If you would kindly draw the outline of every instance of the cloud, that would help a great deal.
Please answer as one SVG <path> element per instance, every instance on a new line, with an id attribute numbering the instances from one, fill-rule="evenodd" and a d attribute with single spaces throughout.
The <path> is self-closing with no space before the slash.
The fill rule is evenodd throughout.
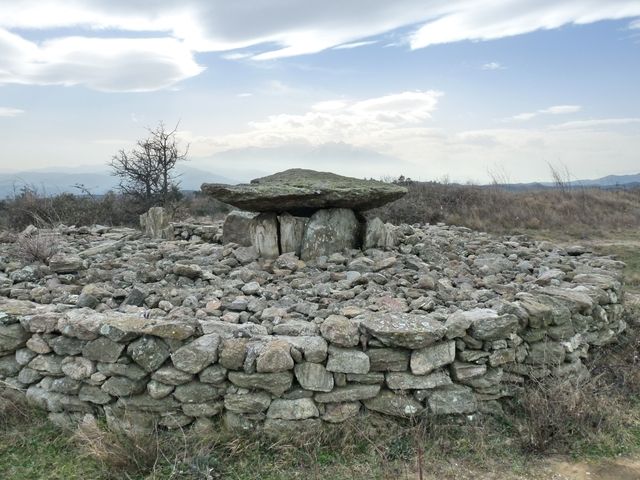
<path id="1" fill-rule="evenodd" d="M 545 109 L 541 109 L 534 112 L 530 112 L 520 113 L 506 120 L 526 121 L 541 115 L 555 115 L 575 113 L 580 111 L 582 107 L 578 105 L 559 105 L 555 106 L 552 106 Z"/>
<path id="2" fill-rule="evenodd" d="M 507 37 L 570 24 L 586 24 L 609 19 L 640 17 L 640 3 L 636 0 L 512 0 L 428 2 L 421 0 L 327 0 L 323 2 L 302 2 L 295 0 L 275 0 L 267 2 L 236 2 L 224 0 L 156 0 L 151 7 L 146 0 L 21 0 L 1 2 L 0 8 L 0 48 L 0 81 L 6 83 L 81 85 L 100 90 L 122 90 L 143 91 L 164 88 L 203 71 L 194 61 L 194 52 L 229 52 L 250 47 L 256 53 L 228 53 L 225 58 L 235 60 L 248 57 L 257 60 L 268 60 L 315 53 L 332 48 L 353 48 L 376 42 L 371 37 L 401 29 L 413 28 L 408 39 L 397 41 L 394 45 L 408 45 L 413 49 L 466 40 L 480 41 Z M 15 34 L 16 30 L 23 32 L 38 30 L 38 36 L 47 39 L 41 44 L 33 43 Z M 81 37 L 53 38 L 60 33 L 58 29 L 74 29 L 83 33 Z M 110 32 L 106 39 L 102 31 Z"/>
<path id="3" fill-rule="evenodd" d="M 460 1 L 452 3 L 451 10 L 441 17 L 429 22 L 417 29 L 411 38 L 411 47 L 415 49 L 434 45 L 466 40 L 482 41 L 508 37 L 532 32 L 538 30 L 554 29 L 569 24 L 587 24 L 603 20 L 612 20 L 640 16 L 640 3 L 633 0 L 612 0 L 605 2 L 598 0 L 567 0 L 561 1 L 543 0 L 505 1 L 494 0 L 490 2 L 468 2 Z"/>
<path id="4" fill-rule="evenodd" d="M 490 62 L 482 65 L 482 70 L 498 70 L 507 69 L 503 65 L 498 62 Z"/>
<path id="5" fill-rule="evenodd" d="M 321 145 L 328 143 L 342 142 L 359 148 L 376 149 L 381 153 L 395 155 L 394 149 L 401 147 L 409 138 L 412 142 L 416 136 L 426 135 L 424 125 L 430 118 L 443 94 L 439 91 L 430 90 L 426 91 L 409 91 L 361 100 L 330 100 L 317 103 L 311 106 L 307 112 L 300 114 L 284 114 L 272 115 L 261 121 L 250 122 L 248 131 L 240 133 L 213 137 L 193 135 L 189 132 L 181 132 L 182 137 L 191 144 L 191 153 L 195 156 L 205 156 L 231 149 L 252 147 L 267 148 L 298 144 Z"/>
<path id="6" fill-rule="evenodd" d="M 622 125 L 636 124 L 640 123 L 640 118 L 631 117 L 629 118 L 618 118 L 602 119 L 580 120 L 553 125 L 550 128 L 557 130 L 576 129 L 591 129 L 601 127 L 621 126 Z"/>
<path id="7" fill-rule="evenodd" d="M 378 43 L 378 42 L 374 40 L 371 40 L 367 41 L 363 41 L 348 43 L 340 45 L 333 47 L 335 49 L 351 49 Z"/>
<path id="8" fill-rule="evenodd" d="M 0 117 L 15 117 L 24 113 L 24 110 L 19 109 L 15 108 L 5 107 L 0 107 Z"/>
<path id="9" fill-rule="evenodd" d="M 25 40 L 14 34 L 0 29 L 0 84 L 14 83 L 30 85 L 83 85 L 99 91 L 150 91 L 168 87 L 180 81 L 198 74 L 203 70 L 194 60 L 192 54 L 181 41 L 169 38 L 137 38 L 133 39 L 109 38 L 67 37 L 45 41 L 39 45 Z"/>

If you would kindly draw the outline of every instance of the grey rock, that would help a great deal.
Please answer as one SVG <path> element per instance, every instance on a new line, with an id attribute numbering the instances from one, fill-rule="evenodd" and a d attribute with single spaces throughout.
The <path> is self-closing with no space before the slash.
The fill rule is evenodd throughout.
<path id="1" fill-rule="evenodd" d="M 401 372 L 391 372 L 386 374 L 386 382 L 389 388 L 395 390 L 405 390 L 430 389 L 445 385 L 452 383 L 448 374 L 443 371 L 436 371 L 426 375 L 413 375 L 409 373 Z"/>
<path id="2" fill-rule="evenodd" d="M 352 210 L 335 208 L 335 209 L 320 210 L 313 214 L 309 220 L 305 228 L 301 250 L 301 260 L 307 260 L 357 247 L 358 236 L 360 227 L 357 218 Z"/>
<path id="3" fill-rule="evenodd" d="M 350 208 L 360 211 L 378 207 L 399 198 L 407 193 L 407 188 L 389 183 L 345 177 L 335 174 L 302 169 L 291 169 L 273 175 L 252 180 L 251 184 L 234 186 L 215 184 L 202 184 L 202 191 L 221 201 L 246 210 L 262 212 L 303 212 L 323 208 Z"/>
<path id="4" fill-rule="evenodd" d="M 429 394 L 428 403 L 431 412 L 436 415 L 457 414 L 467 414 L 476 412 L 478 407 L 475 395 L 470 388 L 455 384 L 438 388 Z"/>
<path id="5" fill-rule="evenodd" d="M 87 342 L 82 351 L 83 357 L 96 361 L 108 363 L 113 363 L 119 358 L 121 353 L 124 349 L 125 345 L 117 343 L 105 337 L 101 337 L 97 339 Z"/>
<path id="6" fill-rule="evenodd" d="M 410 364 L 413 375 L 424 375 L 438 368 L 452 363 L 455 359 L 455 355 L 456 349 L 454 340 L 429 346 L 419 350 L 414 350 L 411 355 L 411 359 Z"/>
<path id="7" fill-rule="evenodd" d="M 388 415 L 402 417 L 413 417 L 419 415 L 425 408 L 410 395 L 401 395 L 388 390 L 382 390 L 376 397 L 362 401 L 368 409 Z"/>
<path id="8" fill-rule="evenodd" d="M 273 259 L 278 257 L 280 253 L 279 249 L 278 232 L 278 224 L 277 215 L 273 213 L 262 213 L 250 221 L 249 231 L 251 242 L 260 257 L 265 258 Z"/>
<path id="9" fill-rule="evenodd" d="M 316 402 L 323 403 L 351 402 L 373 398 L 380 392 L 380 385 L 351 384 L 343 387 L 339 387 L 330 392 L 324 393 L 317 393 L 314 398 Z"/>
<path id="10" fill-rule="evenodd" d="M 126 397 L 141 393 L 145 390 L 146 382 L 141 380 L 134 380 L 124 377 L 111 377 L 105 381 L 101 388 L 104 392 L 117 397 Z"/>
<path id="11" fill-rule="evenodd" d="M 14 353 L 16 349 L 23 347 L 26 343 L 29 337 L 28 332 L 18 323 L 7 325 L 0 324 L 0 357 L 10 353 Z"/>
<path id="12" fill-rule="evenodd" d="M 312 399 L 308 398 L 302 398 L 294 400 L 277 399 L 273 400 L 267 412 L 267 418 L 273 419 L 296 420 L 301 420 L 309 418 L 318 417 L 319 413 L 318 409 Z"/>
<path id="13" fill-rule="evenodd" d="M 249 232 L 249 227 L 252 220 L 256 215 L 250 212 L 236 210 L 229 213 L 226 218 L 223 227 L 223 243 L 235 243 L 242 246 L 249 247 L 251 246 L 251 238 Z"/>
<path id="14" fill-rule="evenodd" d="M 160 339 L 149 336 L 144 336 L 132 343 L 127 348 L 127 352 L 135 362 L 148 372 L 151 372 L 159 368 L 170 355 L 170 350 L 166 343 Z"/>
<path id="15" fill-rule="evenodd" d="M 173 239 L 173 231 L 169 224 L 170 219 L 168 215 L 162 207 L 152 207 L 144 214 L 140 215 L 139 219 L 141 228 L 146 236 L 157 239 Z"/>
<path id="16" fill-rule="evenodd" d="M 321 417 L 325 422 L 334 423 L 341 423 L 358 415 L 361 406 L 360 402 L 346 402 L 344 403 L 327 403 L 324 408 L 324 412 Z"/>
<path id="17" fill-rule="evenodd" d="M 519 324 L 517 317 L 511 314 L 503 315 L 499 315 L 494 310 L 488 309 L 478 309 L 466 312 L 471 320 L 470 335 L 478 340 L 489 341 L 507 338 L 518 330 Z"/>
<path id="18" fill-rule="evenodd" d="M 183 403 L 203 403 L 208 402 L 222 398 L 223 391 L 219 388 L 211 384 L 207 384 L 194 381 L 183 385 L 176 386 L 173 394 L 176 399 Z"/>
<path id="19" fill-rule="evenodd" d="M 268 373 L 281 372 L 291 370 L 295 365 L 290 353 L 291 348 L 288 342 L 281 340 L 275 340 L 267 344 L 258 356 L 256 363 L 256 370 L 261 373 Z"/>
<path id="20" fill-rule="evenodd" d="M 208 366 L 217 361 L 218 355 L 218 350 L 220 343 L 220 336 L 216 334 L 209 334 L 199 337 L 190 343 L 176 350 L 171 356 L 173 364 L 179 369 L 192 374 L 198 373 Z"/>
<path id="21" fill-rule="evenodd" d="M 73 379 L 80 380 L 89 378 L 96 370 L 95 363 L 83 357 L 65 357 L 61 363 L 61 370 L 64 374 Z"/>
<path id="22" fill-rule="evenodd" d="M 85 269 L 83 259 L 77 255 L 67 255 L 59 253 L 52 256 L 49 260 L 49 268 L 56 273 L 73 273 Z"/>
<path id="23" fill-rule="evenodd" d="M 427 315 L 400 313 L 367 313 L 359 317 L 361 330 L 365 333 L 372 335 L 386 345 L 417 349 L 431 345 L 441 339 L 447 333 L 444 325 L 439 321 Z"/>
<path id="24" fill-rule="evenodd" d="M 169 385 L 179 385 L 184 384 L 189 382 L 193 379 L 193 375 L 178 369 L 171 366 L 164 366 L 152 373 L 151 378 L 156 381 Z"/>
<path id="25" fill-rule="evenodd" d="M 388 372 L 386 371 L 402 372 L 407 370 L 409 366 L 410 352 L 406 350 L 389 348 L 373 348 L 364 352 L 370 357 L 370 371 L 375 372 Z"/>
<path id="26" fill-rule="evenodd" d="M 340 347 L 351 347 L 356 346 L 359 342 L 359 334 L 358 323 L 340 315 L 331 315 L 325 319 L 320 328 L 321 334 L 327 341 Z"/>
<path id="27" fill-rule="evenodd" d="M 224 405 L 227 410 L 237 413 L 259 413 L 265 411 L 271 403 L 271 395 L 265 392 L 248 392 L 250 393 L 238 394 L 226 394 L 224 400 Z"/>
<path id="28" fill-rule="evenodd" d="M 247 374 L 242 372 L 231 372 L 228 373 L 228 379 L 236 386 L 244 388 L 264 390 L 269 392 L 276 396 L 280 396 L 286 391 L 291 388 L 293 377 L 292 372 L 266 373 Z"/>
<path id="29" fill-rule="evenodd" d="M 329 392 L 333 389 L 334 383 L 333 375 L 327 371 L 323 364 L 305 362 L 295 366 L 294 370 L 296 379 L 303 389 L 308 390 L 322 392 Z"/>
<path id="30" fill-rule="evenodd" d="M 296 217 L 286 212 L 278 216 L 281 250 L 283 254 L 291 252 L 300 257 L 300 254 L 304 232 L 308 219 L 303 217 Z"/>
<path id="31" fill-rule="evenodd" d="M 356 350 L 336 347 L 332 345 L 329 348 L 329 357 L 327 363 L 327 370 L 333 372 L 348 373 L 365 374 L 369 372 L 370 363 L 369 358 L 364 352 Z"/>

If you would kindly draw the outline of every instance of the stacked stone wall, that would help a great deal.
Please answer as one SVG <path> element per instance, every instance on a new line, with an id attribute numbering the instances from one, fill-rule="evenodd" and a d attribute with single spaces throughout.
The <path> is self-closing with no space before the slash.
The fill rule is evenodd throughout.
<path id="1" fill-rule="evenodd" d="M 0 297 L 0 379 L 5 388 L 23 392 L 29 400 L 49 411 L 53 421 L 69 426 L 87 414 L 104 416 L 112 426 L 135 428 L 203 426 L 220 415 L 231 428 L 278 430 L 312 427 L 323 422 L 338 423 L 371 411 L 398 417 L 461 414 L 499 411 L 501 399 L 519 394 L 530 377 L 588 375 L 583 363 L 591 347 L 613 342 L 624 329 L 620 263 L 576 250 L 552 251 L 548 245 L 535 244 L 536 258 L 521 258 L 514 252 L 523 245 L 507 239 L 486 250 L 487 237 L 475 237 L 463 228 L 402 226 L 397 232 L 402 241 L 394 255 L 374 250 L 368 256 L 354 251 L 322 258 L 310 268 L 292 254 L 282 256 L 263 269 L 272 273 L 254 278 L 240 267 L 231 288 L 240 295 L 217 294 L 220 298 L 190 309 L 157 304 L 172 314 L 155 317 L 153 308 L 83 308 L 66 303 L 46 304 Z M 467 251 L 463 268 L 455 273 L 445 271 L 452 261 L 428 239 L 436 231 L 467 235 Z M 208 281 L 212 290 L 219 277 L 198 266 L 176 261 L 170 267 L 176 279 Z M 241 265 L 260 265 L 253 247 L 219 247 L 229 251 L 218 259 L 233 258 Z M 289 290 L 270 289 L 269 275 L 286 279 Z M 60 272 L 59 276 L 86 268 L 81 262 Z M 300 293 L 298 300 L 283 301 L 294 289 Z M 537 258 L 544 258 L 547 265 L 534 265 Z M 474 272 L 465 278 L 460 272 Z"/>

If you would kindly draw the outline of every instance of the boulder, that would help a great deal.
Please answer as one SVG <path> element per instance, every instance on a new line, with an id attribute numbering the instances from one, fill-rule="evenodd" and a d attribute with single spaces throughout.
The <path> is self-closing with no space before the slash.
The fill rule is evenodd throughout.
<path id="1" fill-rule="evenodd" d="M 245 210 L 260 212 L 279 212 L 304 213 L 326 208 L 346 208 L 362 211 L 378 207 L 404 196 L 407 192 L 407 188 L 394 184 L 341 176 L 336 174 L 303 169 L 291 169 L 273 175 L 252 180 L 250 184 L 242 185 L 202 184 L 203 192 L 221 201 Z"/>

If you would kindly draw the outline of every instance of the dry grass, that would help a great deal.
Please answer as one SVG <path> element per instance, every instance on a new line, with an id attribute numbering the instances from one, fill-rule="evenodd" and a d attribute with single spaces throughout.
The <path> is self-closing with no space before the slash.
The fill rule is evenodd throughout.
<path id="1" fill-rule="evenodd" d="M 535 229 L 568 231 L 580 235 L 594 236 L 600 232 L 630 228 L 638 228 L 640 224 L 640 189 L 629 190 L 586 188 L 515 191 L 506 190 L 498 185 L 487 187 L 429 182 L 412 182 L 405 184 L 410 192 L 402 199 L 370 212 L 386 221 L 394 223 L 432 223 L 443 222 L 491 232 L 509 232 Z"/>
<path id="2" fill-rule="evenodd" d="M 17 236 L 14 244 L 16 253 L 19 258 L 27 263 L 38 262 L 47 263 L 51 257 L 59 251 L 61 246 L 60 235 L 53 232 L 43 232 L 39 231 L 31 234 L 21 234 Z"/>

